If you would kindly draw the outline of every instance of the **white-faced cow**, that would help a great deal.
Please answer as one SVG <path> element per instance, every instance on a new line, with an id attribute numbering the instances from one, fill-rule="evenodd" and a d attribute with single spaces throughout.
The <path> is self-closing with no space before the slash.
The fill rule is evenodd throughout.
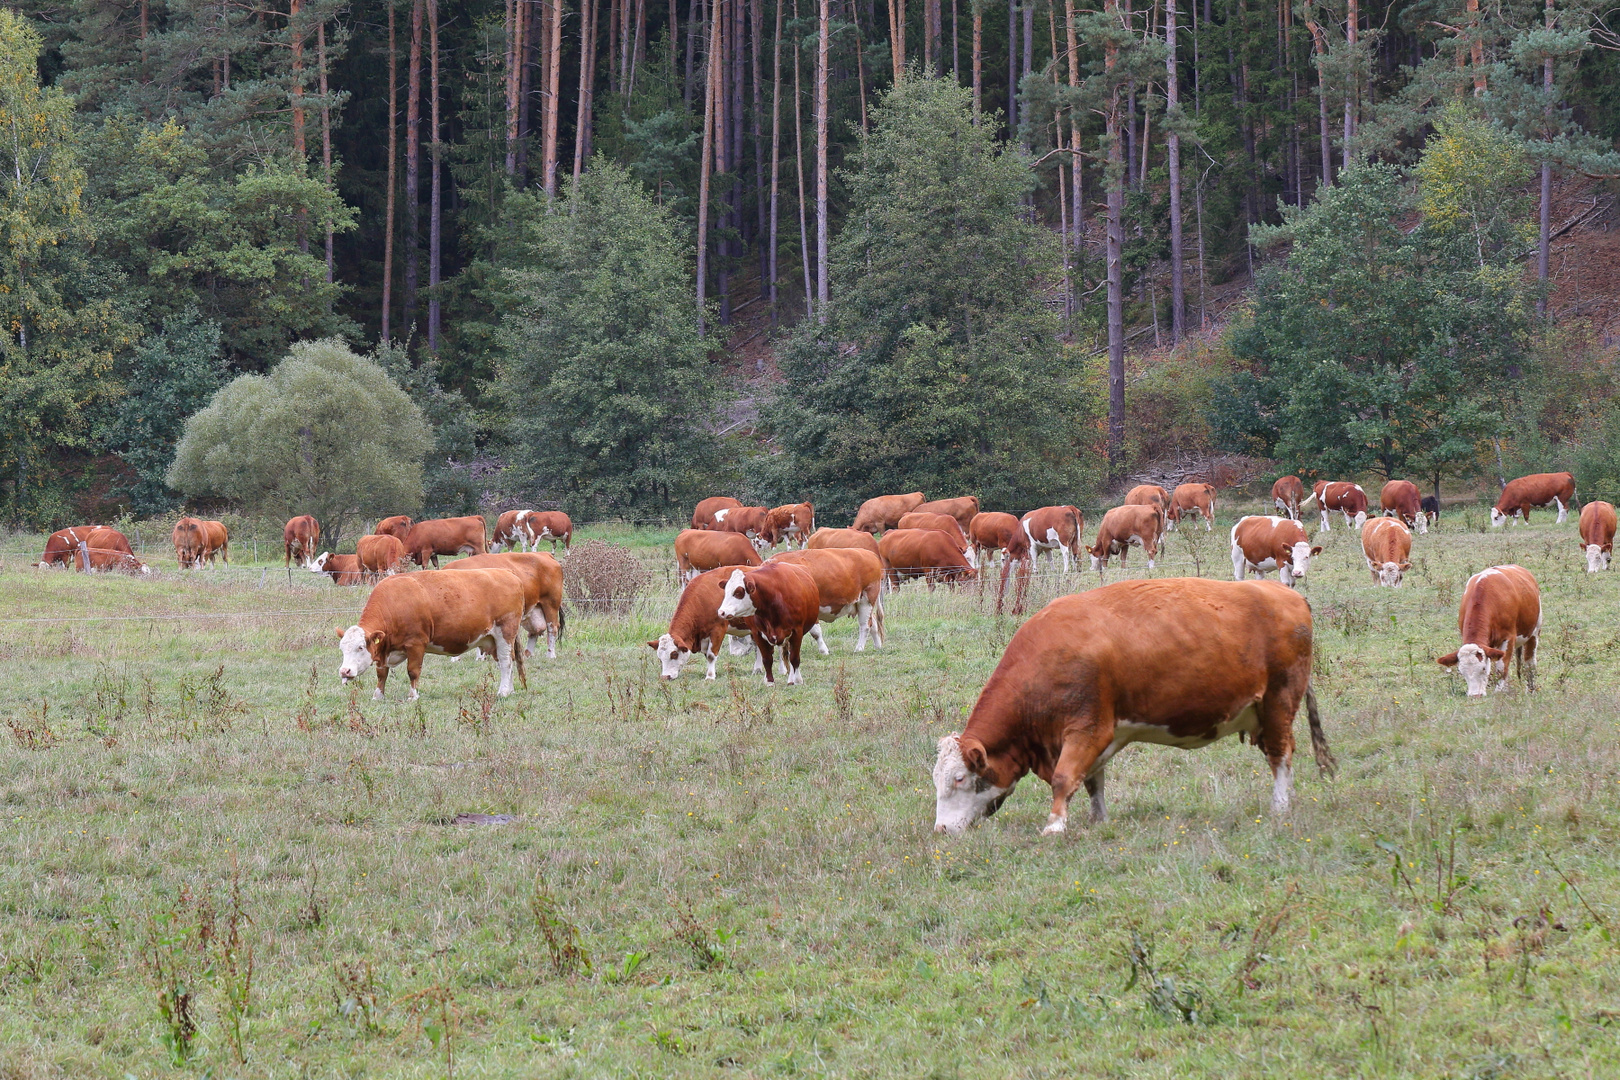
<path id="1" fill-rule="evenodd" d="M 1405 570 L 1410 569 L 1411 533 L 1398 519 L 1380 517 L 1367 523 L 1362 532 L 1361 540 L 1365 558 L 1374 583 L 1387 587 L 1401 587 Z"/>
<path id="2" fill-rule="evenodd" d="M 1496 689 L 1505 691 L 1508 681 L 1508 665 L 1515 652 L 1519 658 L 1519 674 L 1530 690 L 1534 689 L 1535 659 L 1542 617 L 1539 586 L 1531 573 L 1517 565 L 1502 565 L 1483 570 L 1469 578 L 1459 610 L 1459 632 L 1464 643 L 1455 651 L 1438 659 L 1439 665 L 1456 668 L 1463 675 L 1469 698 L 1486 695 L 1491 675 L 1500 669 L 1501 680 Z"/>
<path id="3" fill-rule="evenodd" d="M 1616 508 L 1607 501 L 1591 501 L 1583 506 L 1579 521 L 1580 543 L 1586 558 L 1588 573 L 1609 570 L 1617 524 Z"/>
<path id="4" fill-rule="evenodd" d="M 1122 505 L 1108 510 L 1100 526 L 1095 543 L 1089 550 L 1091 558 L 1091 568 L 1101 575 L 1106 569 L 1111 556 L 1118 554 L 1123 567 L 1126 562 L 1129 547 L 1135 545 L 1144 548 L 1150 570 L 1154 568 L 1164 520 L 1163 508 L 1154 502 Z"/>
<path id="5" fill-rule="evenodd" d="M 1564 472 L 1530 475 L 1514 479 L 1506 484 L 1491 513 L 1492 527 L 1501 527 L 1511 519 L 1522 516 L 1524 523 L 1529 524 L 1529 511 L 1533 508 L 1557 507 L 1556 523 L 1561 524 L 1566 521 L 1568 506 L 1575 500 L 1576 488 L 1572 474 Z"/>
<path id="6" fill-rule="evenodd" d="M 774 685 L 773 668 L 774 648 L 781 647 L 789 686 L 803 681 L 800 665 L 802 637 L 819 629 L 820 594 L 813 576 L 803 567 L 774 560 L 754 568 L 733 570 L 726 584 L 723 598 L 717 612 L 725 620 L 753 618 L 752 638 L 761 658 L 767 684 Z"/>
<path id="7" fill-rule="evenodd" d="M 1052 787 L 1052 801 L 1042 834 L 1065 832 L 1070 798 L 1083 782 L 1090 796 L 1092 821 L 1105 820 L 1104 768 L 1118 750 L 1136 741 L 1196 750 L 1233 733 L 1245 733 L 1266 757 L 1273 775 L 1272 812 L 1283 813 L 1290 807 L 1295 714 L 1304 700 L 1318 769 L 1328 775 L 1335 770 L 1311 687 L 1313 617 L 1303 597 L 1272 582 L 1222 582 L 1196 578 L 1128 581 L 1052 601 L 1018 630 L 978 699 L 961 733 L 941 737 L 933 773 L 936 798 L 935 832 L 958 834 L 997 811 L 1024 774 L 1033 772 Z"/>
<path id="8" fill-rule="evenodd" d="M 1292 587 L 1309 572 L 1310 559 L 1322 551 L 1319 546 L 1313 547 L 1301 524 L 1296 519 L 1274 516 L 1249 516 L 1239 520 L 1233 527 L 1231 535 L 1231 558 L 1235 580 L 1244 580 L 1250 571 L 1263 579 L 1267 571 L 1277 569 L 1282 585 Z"/>
<path id="9" fill-rule="evenodd" d="M 646 642 L 659 658 L 662 679 L 676 679 L 688 659 L 701 653 L 707 660 L 706 680 L 714 680 L 721 642 L 728 637 L 752 639 L 753 618 L 729 620 L 718 614 L 731 573 L 740 567 L 726 566 L 702 572 L 686 583 L 678 600 L 667 631 L 657 639 Z M 756 670 L 761 666 L 756 649 Z"/>
<path id="10" fill-rule="evenodd" d="M 335 554 L 331 552 L 324 552 L 311 561 L 308 568 L 311 572 L 328 575 L 336 585 L 357 586 L 364 583 L 365 577 L 357 555 L 349 554 Z"/>

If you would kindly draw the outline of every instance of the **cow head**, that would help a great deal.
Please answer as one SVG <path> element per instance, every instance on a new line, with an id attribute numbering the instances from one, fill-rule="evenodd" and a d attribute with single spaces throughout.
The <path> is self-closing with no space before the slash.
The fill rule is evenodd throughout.
<path id="1" fill-rule="evenodd" d="M 1609 570 L 1611 554 L 1602 544 L 1583 545 L 1586 556 L 1588 572 L 1595 572 Z"/>
<path id="2" fill-rule="evenodd" d="M 307 563 L 307 567 L 311 572 L 318 573 L 324 572 L 325 565 L 333 553 L 330 552 L 324 552 Z"/>
<path id="3" fill-rule="evenodd" d="M 976 738 L 963 739 L 958 732 L 940 738 L 933 774 L 936 791 L 936 809 L 935 832 L 959 835 L 976 822 L 994 814 L 1016 785 L 1017 777 L 1011 778 L 1005 786 L 999 786 L 984 774 L 992 772 L 984 746 Z"/>
<path id="4" fill-rule="evenodd" d="M 1504 526 L 1508 520 L 1508 516 L 1502 513 L 1500 509 L 1493 506 L 1491 510 L 1491 524 L 1493 528 L 1499 528 Z"/>
<path id="5" fill-rule="evenodd" d="M 1310 545 L 1308 541 L 1297 541 L 1291 547 L 1287 564 L 1279 575 L 1284 584 L 1292 584 L 1294 580 L 1302 579 L 1307 575 L 1311 558 L 1321 553 L 1322 547 Z"/>
<path id="6" fill-rule="evenodd" d="M 337 630 L 342 658 L 339 670 L 340 681 L 346 684 L 363 674 L 374 662 L 381 663 L 380 654 L 384 635 L 379 631 L 369 635 L 359 624 Z"/>
<path id="7" fill-rule="evenodd" d="M 1386 587 L 1399 587 L 1402 583 L 1404 571 L 1410 569 L 1411 563 L 1403 561 L 1399 563 L 1391 562 L 1384 562 L 1378 567 L 1379 585 Z"/>
<path id="8" fill-rule="evenodd" d="M 752 596 L 753 589 L 743 570 L 739 569 L 733 571 L 726 584 L 722 601 L 717 613 L 720 617 L 728 619 L 739 619 L 754 615 L 755 607 Z"/>
<path id="9" fill-rule="evenodd" d="M 1367 514 L 1364 510 L 1358 512 L 1354 518 L 1352 523 L 1354 528 L 1358 531 L 1362 529 L 1365 525 L 1367 520 Z"/>
<path id="10" fill-rule="evenodd" d="M 646 642 L 657 654 L 661 667 L 661 678 L 672 680 L 678 677 L 683 666 L 692 653 L 690 648 L 679 643 L 668 633 L 664 633 L 658 640 Z"/>
<path id="11" fill-rule="evenodd" d="M 1502 649 L 1470 643 L 1462 646 L 1455 652 L 1439 658 L 1437 662 L 1443 666 L 1456 668 L 1464 678 L 1468 697 L 1481 697 L 1486 695 L 1491 674 L 1499 662 L 1503 661 L 1506 654 Z M 1506 666 L 1504 662 L 1501 669 L 1506 673 Z"/>

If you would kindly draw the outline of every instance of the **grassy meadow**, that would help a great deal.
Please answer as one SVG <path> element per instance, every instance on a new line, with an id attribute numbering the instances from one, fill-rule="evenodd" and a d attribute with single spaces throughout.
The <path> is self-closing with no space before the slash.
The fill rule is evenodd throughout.
<path id="1" fill-rule="evenodd" d="M 1414 543 L 1414 567 L 1399 591 L 1372 585 L 1354 532 L 1335 526 L 1304 588 L 1316 612 L 1316 686 L 1340 776 L 1318 777 L 1300 716 L 1295 810 L 1273 819 L 1264 757 L 1231 739 L 1197 752 L 1138 745 L 1109 766 L 1110 822 L 1087 825 L 1081 793 L 1067 836 L 1041 838 L 1050 791 L 1031 776 L 993 819 L 957 839 L 933 835 L 931 769 L 937 736 L 957 730 L 1019 621 L 993 615 L 993 594 L 909 586 L 887 599 L 889 646 L 855 655 L 850 621 L 828 628 L 832 656 L 805 650 L 806 685 L 766 690 L 743 657 L 723 657 L 715 683 L 694 662 L 676 683 L 661 683 L 652 649 L 674 605 L 667 530 L 582 531 L 631 545 L 655 570 L 650 591 L 620 615 L 573 603 L 558 660 L 530 659 L 527 690 L 496 702 L 490 664 L 428 658 L 419 702 L 407 704 L 402 669 L 379 704 L 372 674 L 343 689 L 333 628 L 354 622 L 364 594 L 307 573 L 282 575 L 277 544 L 235 545 L 236 568 L 180 573 L 165 545 L 142 533 L 153 579 L 33 570 L 43 538 L 13 534 L 0 542 L 0 811 L 0 1077 L 572 1077 L 731 1076 L 926 1077 L 1612 1077 L 1620 1075 L 1620 571 L 1587 576 L 1572 519 L 1490 531 L 1483 508 L 1466 509 Z M 1541 581 L 1545 614 L 1538 683 L 1473 701 L 1433 658 L 1456 648 L 1456 609 L 1468 574 L 1503 561 L 1526 565 Z M 1173 535 L 1155 574 L 1230 577 L 1227 506 L 1213 534 Z M 1036 600 L 1098 586 L 1095 573 L 1059 575 L 1043 559 Z"/>

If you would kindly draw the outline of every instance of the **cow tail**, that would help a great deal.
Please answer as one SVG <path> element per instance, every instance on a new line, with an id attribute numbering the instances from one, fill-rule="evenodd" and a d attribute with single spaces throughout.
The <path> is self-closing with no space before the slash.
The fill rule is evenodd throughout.
<path id="1" fill-rule="evenodd" d="M 566 608 L 559 603 L 558 614 L 558 628 L 557 641 L 560 643 L 566 630 Z"/>
<path id="2" fill-rule="evenodd" d="M 1313 688 L 1307 686 L 1305 696 L 1313 753 L 1321 775 L 1331 778 L 1337 775 L 1337 763 L 1330 749 L 1323 729 L 1319 710 Z"/>

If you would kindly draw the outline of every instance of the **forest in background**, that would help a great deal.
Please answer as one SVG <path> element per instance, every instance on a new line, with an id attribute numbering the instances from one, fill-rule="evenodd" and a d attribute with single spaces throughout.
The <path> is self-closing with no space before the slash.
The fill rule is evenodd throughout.
<path id="1" fill-rule="evenodd" d="M 498 3 L 174 2 L 15 4 L 1 45 L 8 147 L 3 398 L 16 422 L 0 435 L 0 514 L 41 525 L 70 519 L 87 494 L 152 514 L 178 503 L 166 474 L 185 421 L 231 379 L 270 372 L 296 342 L 341 337 L 390 372 L 429 421 L 425 506 L 467 508 L 492 481 L 469 466 L 482 455 L 528 470 L 533 494 L 604 513 L 657 513 L 677 504 L 701 475 L 771 492 L 798 475 L 821 497 L 853 498 L 875 461 L 913 463 L 926 480 L 960 485 L 1006 462 L 1039 462 L 1004 491 L 1009 500 L 1096 489 L 1154 451 L 1126 428 L 1127 349 L 1175 344 L 1208 324 L 1216 287 L 1299 268 L 1299 230 L 1354 254 L 1378 221 L 1332 217 L 1323 197 L 1365 166 L 1395 171 L 1366 187 L 1388 224 L 1421 215 L 1436 228 L 1383 237 L 1423 282 L 1420 297 L 1367 288 L 1363 301 L 1428 315 L 1394 319 L 1356 378 L 1318 380 L 1338 395 L 1377 393 L 1373 414 L 1305 436 L 1312 409 L 1290 418 L 1279 390 L 1314 374 L 1363 329 L 1354 318 L 1332 338 L 1287 310 L 1233 324 L 1216 345 L 1225 366 L 1161 396 L 1212 441 L 1247 453 L 1299 455 L 1354 440 L 1336 467 L 1458 472 L 1505 427 L 1607 392 L 1560 376 L 1543 309 L 1555 179 L 1620 175 L 1620 70 L 1602 9 L 1581 3 L 1123 3 L 822 0 L 510 0 Z M 787 393 L 764 389 L 751 445 L 724 444 L 728 329 L 763 312 Z M 1437 203 L 1418 174 L 1446 109 L 1505 138 Z M 1057 428 L 999 444 L 993 432 L 1059 406 Z M 1355 285 L 1377 284 L 1381 262 L 1368 259 Z M 1442 314 L 1456 305 L 1491 316 L 1470 323 Z M 1486 352 L 1459 359 L 1459 341 L 1486 341 Z M 873 272 L 874 253 L 914 252 Z M 1399 428 L 1413 401 L 1431 420 Z M 764 449 L 756 465 L 738 466 L 735 451 Z M 1151 402 L 1155 370 L 1132 376 Z M 1490 386 L 1498 406 L 1462 400 Z M 1521 456 L 1557 456 L 1528 438 Z M 946 202 L 907 201 L 920 188 Z"/>

